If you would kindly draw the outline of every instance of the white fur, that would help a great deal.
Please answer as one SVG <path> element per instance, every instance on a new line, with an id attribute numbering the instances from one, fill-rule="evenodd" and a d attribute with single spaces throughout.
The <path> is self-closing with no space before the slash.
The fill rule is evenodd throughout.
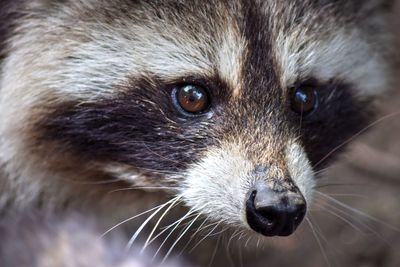
<path id="1" fill-rule="evenodd" d="M 390 35 L 382 29 L 382 33 L 365 30 L 369 28 L 383 29 L 387 26 L 383 16 L 371 14 L 365 22 L 359 21 L 364 27 L 354 27 L 344 24 L 343 20 L 335 17 L 327 5 L 327 8 L 314 13 L 307 13 L 300 22 L 287 17 L 283 18 L 285 22 L 281 25 L 278 20 L 271 22 L 273 26 L 274 40 L 273 44 L 274 54 L 281 73 L 281 83 L 284 89 L 297 82 L 312 78 L 316 79 L 322 83 L 327 83 L 334 79 L 350 84 L 359 95 L 366 96 L 378 95 L 389 89 L 391 83 L 390 76 L 392 74 L 389 56 L 393 53 L 391 46 L 392 42 Z M 271 9 L 278 13 L 282 7 L 272 5 Z M 288 23 L 295 26 L 288 30 L 284 30 L 284 25 Z M 286 9 L 297 8 L 289 5 Z"/>
<path id="2" fill-rule="evenodd" d="M 288 143 L 286 153 L 288 169 L 292 179 L 297 186 L 300 190 L 306 200 L 307 206 L 311 205 L 315 183 L 316 185 L 314 174 L 309 161 L 305 152 L 303 148 L 297 143 Z"/>
<path id="3" fill-rule="evenodd" d="M 240 92 L 241 85 L 243 80 L 242 73 L 243 64 L 245 55 L 245 51 L 246 43 L 235 30 L 237 30 L 234 24 L 231 24 L 226 30 L 222 37 L 221 43 L 219 49 L 219 53 L 217 61 L 218 63 L 218 70 L 221 77 L 233 90 L 233 96 L 238 96 Z"/>
<path id="4" fill-rule="evenodd" d="M 201 162 L 194 164 L 187 173 L 182 191 L 185 202 L 190 206 L 201 210 L 206 215 L 216 221 L 222 221 L 227 224 L 242 227 L 247 227 L 246 210 L 246 202 L 249 192 L 260 178 L 255 176 L 254 172 L 255 164 L 245 154 L 246 149 L 240 145 L 236 144 L 225 144 L 219 148 L 215 148 L 206 153 Z M 312 201 L 313 189 L 315 185 L 314 175 L 304 150 L 297 143 L 288 143 L 287 148 L 287 163 L 288 169 L 293 181 L 305 198 L 308 206 Z M 267 171 L 264 178 L 268 186 L 268 173 L 286 173 L 276 163 L 269 167 L 272 171 Z M 270 162 L 274 162 L 274 158 L 270 158 Z"/>
<path id="5" fill-rule="evenodd" d="M 206 154 L 201 161 L 195 164 L 189 169 L 182 187 L 182 192 L 184 200 L 190 207 L 201 208 L 202 213 L 216 221 L 222 221 L 227 224 L 234 225 L 241 227 L 247 227 L 246 220 L 245 207 L 246 195 L 254 184 L 255 179 L 251 174 L 254 169 L 253 163 L 244 155 L 244 151 L 241 147 L 227 144 L 221 148 L 210 149 Z"/>
<path id="6" fill-rule="evenodd" d="M 388 89 L 388 75 L 389 67 L 383 61 L 382 57 L 369 45 L 362 38 L 361 33 L 355 31 L 352 33 L 348 33 L 337 31 L 326 40 L 312 40 L 299 52 L 295 50 L 307 40 L 307 36 L 280 36 L 277 43 L 277 56 L 283 70 L 282 83 L 289 86 L 299 80 L 303 80 L 309 77 L 313 77 L 322 82 L 328 82 L 333 79 L 344 81 L 353 85 L 358 92 L 363 95 L 374 95 L 379 94 Z"/>

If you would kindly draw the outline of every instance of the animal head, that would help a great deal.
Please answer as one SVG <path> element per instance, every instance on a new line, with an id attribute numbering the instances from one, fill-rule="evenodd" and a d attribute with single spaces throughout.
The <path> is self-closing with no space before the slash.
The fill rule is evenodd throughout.
<path id="1" fill-rule="evenodd" d="M 0 130 L 2 138 L 1 157 L 9 176 L 23 177 L 14 184 L 30 183 L 30 193 L 35 194 L 51 189 L 56 177 L 79 179 L 113 179 L 136 186 L 159 186 L 173 189 L 189 207 L 213 219 L 232 226 L 248 228 L 267 236 L 291 234 L 301 222 L 312 200 L 315 172 L 332 156 L 331 152 L 364 126 L 373 108 L 374 99 L 388 88 L 391 69 L 391 39 L 387 32 L 389 3 L 382 1 L 250 1 L 98 1 L 35 1 L 25 2 L 6 44 L 6 56 L 2 65 Z"/>

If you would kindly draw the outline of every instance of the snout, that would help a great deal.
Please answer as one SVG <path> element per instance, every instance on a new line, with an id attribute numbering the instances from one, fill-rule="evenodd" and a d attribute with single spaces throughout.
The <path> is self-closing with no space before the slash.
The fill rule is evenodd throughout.
<path id="1" fill-rule="evenodd" d="M 250 190 L 246 204 L 246 211 L 247 221 L 251 229 L 266 236 L 289 236 L 294 232 L 302 221 L 306 213 L 306 202 L 303 196 L 297 187 L 291 189 L 277 190 L 271 189 L 264 183 L 259 182 Z"/>

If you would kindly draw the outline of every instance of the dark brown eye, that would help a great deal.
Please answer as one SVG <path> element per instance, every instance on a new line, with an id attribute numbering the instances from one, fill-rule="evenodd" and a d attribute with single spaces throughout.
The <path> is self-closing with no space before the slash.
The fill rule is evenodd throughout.
<path id="1" fill-rule="evenodd" d="M 210 104 L 210 99 L 208 93 L 205 89 L 200 86 L 194 85 L 185 85 L 178 87 L 174 90 L 173 97 L 175 98 L 174 101 L 183 111 L 193 114 L 199 114 L 205 112 L 208 108 Z"/>
<path id="2" fill-rule="evenodd" d="M 308 86 L 303 86 L 293 90 L 291 94 L 291 107 L 293 111 L 302 115 L 306 115 L 310 113 L 315 110 L 318 104 L 318 98 L 316 90 L 312 87 Z"/>

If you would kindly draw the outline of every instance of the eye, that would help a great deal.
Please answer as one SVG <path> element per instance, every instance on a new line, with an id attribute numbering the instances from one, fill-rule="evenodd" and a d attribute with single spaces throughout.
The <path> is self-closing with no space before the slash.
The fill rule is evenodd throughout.
<path id="1" fill-rule="evenodd" d="M 210 104 L 210 98 L 207 90 L 200 86 L 188 84 L 179 86 L 174 89 L 172 95 L 175 106 L 179 109 L 187 113 L 193 114 L 195 115 L 203 113 L 209 108 Z"/>
<path id="2" fill-rule="evenodd" d="M 302 87 L 295 88 L 291 93 L 291 106 L 292 110 L 299 114 L 304 115 L 306 115 L 310 113 L 316 109 L 318 105 L 318 95 L 316 91 L 313 87 L 309 86 L 300 86 Z"/>

